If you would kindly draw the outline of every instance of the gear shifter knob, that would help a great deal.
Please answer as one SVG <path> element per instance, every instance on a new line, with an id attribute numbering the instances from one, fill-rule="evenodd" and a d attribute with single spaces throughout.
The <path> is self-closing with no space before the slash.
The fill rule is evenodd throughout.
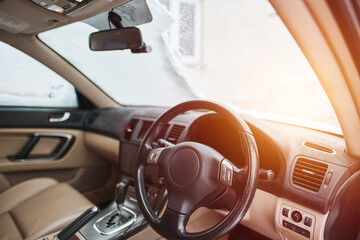
<path id="1" fill-rule="evenodd" d="M 121 211 L 121 207 L 123 204 L 125 200 L 125 199 L 129 184 L 129 181 L 125 181 L 125 180 L 118 183 L 115 188 L 115 201 L 117 205 L 119 211 Z"/>

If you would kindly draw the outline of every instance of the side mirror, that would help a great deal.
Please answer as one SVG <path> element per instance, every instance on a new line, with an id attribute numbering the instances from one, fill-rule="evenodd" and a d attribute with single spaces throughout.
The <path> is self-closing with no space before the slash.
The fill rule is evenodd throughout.
<path id="1" fill-rule="evenodd" d="M 118 50 L 132 49 L 131 50 L 141 49 L 144 45 L 141 33 L 139 29 L 135 27 L 128 27 L 124 28 L 121 28 L 102 31 L 97 32 L 90 34 L 89 39 L 89 46 L 91 50 L 95 51 Z"/>

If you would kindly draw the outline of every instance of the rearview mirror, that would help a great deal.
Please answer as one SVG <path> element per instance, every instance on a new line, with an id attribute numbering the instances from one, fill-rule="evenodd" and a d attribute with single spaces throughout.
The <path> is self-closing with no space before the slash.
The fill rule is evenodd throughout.
<path id="1" fill-rule="evenodd" d="M 144 45 L 141 33 L 139 29 L 135 27 L 127 27 L 125 28 L 121 28 L 102 31 L 97 32 L 90 34 L 89 39 L 89 46 L 91 50 L 95 51 L 118 50 L 132 49 L 132 50 L 141 48 Z"/>

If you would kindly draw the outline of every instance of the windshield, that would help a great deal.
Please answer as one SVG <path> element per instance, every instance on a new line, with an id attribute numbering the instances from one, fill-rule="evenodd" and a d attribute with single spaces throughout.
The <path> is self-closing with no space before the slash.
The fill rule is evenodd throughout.
<path id="1" fill-rule="evenodd" d="M 264 0 L 229 0 L 221 2 L 214 0 L 148 0 L 147 2 L 153 16 L 152 22 L 138 26 L 141 30 L 144 42 L 152 47 L 152 53 L 132 54 L 129 50 L 121 51 L 93 52 L 89 49 L 88 38 L 90 33 L 98 31 L 91 22 L 106 20 L 107 12 L 92 18 L 40 34 L 39 38 L 65 58 L 105 92 L 122 105 L 149 106 L 172 106 L 183 101 L 201 98 L 219 101 L 230 105 L 242 111 L 278 119 L 282 118 L 303 125 L 307 123 L 316 123 L 319 128 L 339 132 L 338 123 L 329 101 L 312 69 L 294 40 L 269 3 Z M 103 25 L 108 26 L 106 21 Z"/>

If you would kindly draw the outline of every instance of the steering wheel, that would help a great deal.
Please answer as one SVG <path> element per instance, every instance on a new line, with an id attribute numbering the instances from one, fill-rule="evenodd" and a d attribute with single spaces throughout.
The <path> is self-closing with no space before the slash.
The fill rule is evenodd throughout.
<path id="1" fill-rule="evenodd" d="M 139 150 L 136 173 L 136 191 L 140 208 L 146 220 L 159 234 L 168 239 L 218 239 L 235 227 L 244 216 L 250 206 L 256 190 L 259 172 L 258 153 L 256 144 L 251 131 L 245 121 L 236 113 L 226 107 L 214 102 L 198 100 L 182 103 L 172 108 L 160 116 L 151 126 L 145 136 Z M 183 142 L 175 145 L 162 148 L 153 148 L 151 144 L 156 138 L 164 127 L 175 117 L 188 111 L 200 109 L 214 111 L 228 120 L 235 129 L 241 142 L 241 148 L 246 160 L 244 168 L 238 168 L 222 155 L 212 148 L 203 144 L 194 142 Z M 224 219 L 214 226 L 202 232 L 188 233 L 185 228 L 190 216 L 196 209 L 213 200 L 217 196 L 224 192 L 231 187 L 236 193 L 237 197 L 234 206 Z M 165 185 L 168 191 L 168 204 L 161 218 L 157 217 L 149 204 L 146 196 L 144 171 L 146 165 L 157 165 L 164 178 Z"/>

